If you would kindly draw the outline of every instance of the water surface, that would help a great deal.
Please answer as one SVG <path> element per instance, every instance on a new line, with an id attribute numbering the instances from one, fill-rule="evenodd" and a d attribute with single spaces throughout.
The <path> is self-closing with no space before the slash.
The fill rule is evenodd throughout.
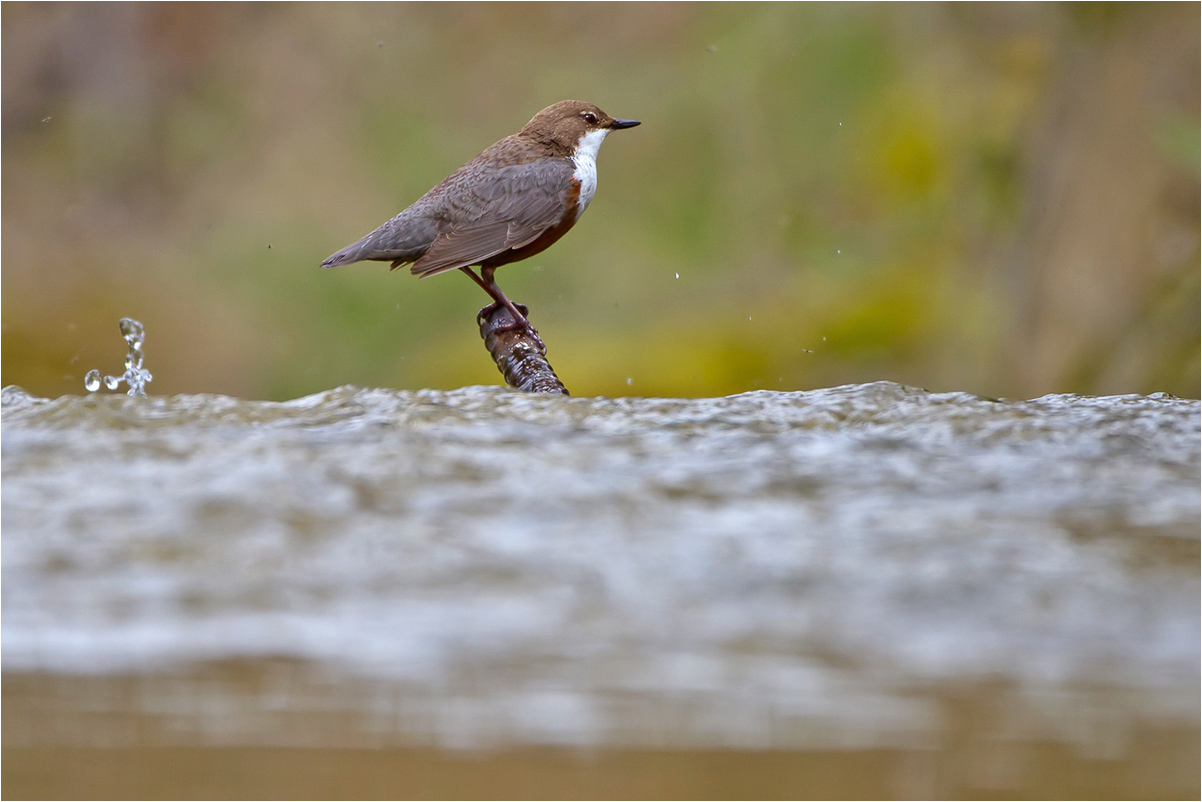
<path id="1" fill-rule="evenodd" d="M 1116 787 L 1128 794 L 1198 795 L 1200 402 L 1164 396 L 1051 396 L 1019 403 L 879 383 L 805 392 L 757 392 L 716 399 L 558 398 L 487 387 L 411 392 L 343 387 L 281 404 L 212 396 L 35 398 L 12 386 L 2 394 L 4 745 L 27 748 L 147 745 L 348 748 L 684 750 L 739 753 L 920 755 L 890 768 L 881 788 L 900 795 L 1054 789 L 1055 771 L 1030 768 L 1056 749 L 1069 775 L 1087 764 L 1116 767 Z M 955 753 L 958 774 L 931 767 Z"/>

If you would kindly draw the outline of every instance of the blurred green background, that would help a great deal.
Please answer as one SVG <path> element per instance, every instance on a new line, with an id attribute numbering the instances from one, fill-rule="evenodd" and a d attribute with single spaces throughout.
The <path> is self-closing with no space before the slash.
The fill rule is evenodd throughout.
<path id="1" fill-rule="evenodd" d="M 478 337 L 473 315 L 488 298 L 462 275 L 419 280 L 376 263 L 322 271 L 319 261 L 401 210 L 449 172 L 553 102 L 574 97 L 645 124 L 608 140 L 599 157 L 599 194 L 581 223 L 552 249 L 497 274 L 510 297 L 529 305 L 558 372 L 574 394 L 704 396 L 761 388 L 798 389 L 881 379 L 995 396 L 1029 397 L 1049 392 L 1199 394 L 1199 5 L 551 4 L 23 4 L 3 3 L 2 381 L 47 396 L 82 392 L 87 369 L 119 374 L 125 350 L 116 322 L 127 315 L 145 323 L 153 393 L 220 392 L 247 398 L 285 399 L 343 384 L 414 388 L 502 382 Z"/>

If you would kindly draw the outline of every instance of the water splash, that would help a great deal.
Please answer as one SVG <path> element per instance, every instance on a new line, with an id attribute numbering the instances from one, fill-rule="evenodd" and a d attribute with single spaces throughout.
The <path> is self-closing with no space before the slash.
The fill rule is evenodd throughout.
<path id="1" fill-rule="evenodd" d="M 143 368 L 143 359 L 144 327 L 140 322 L 129 318 L 122 318 L 118 324 L 129 349 L 125 362 L 125 373 L 121 376 L 103 376 L 103 383 L 109 390 L 117 390 L 123 380 L 129 385 L 128 396 L 146 396 L 145 387 L 153 378 L 150 372 Z M 100 371 L 93 369 L 85 375 L 85 388 L 90 392 L 98 391 L 102 382 Z"/>

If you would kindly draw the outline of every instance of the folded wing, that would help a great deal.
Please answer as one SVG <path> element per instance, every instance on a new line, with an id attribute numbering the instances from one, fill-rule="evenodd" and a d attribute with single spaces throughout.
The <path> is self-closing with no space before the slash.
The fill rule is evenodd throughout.
<path id="1" fill-rule="evenodd" d="M 422 277 L 477 264 L 504 251 L 521 248 L 537 239 L 545 232 L 563 222 L 570 200 L 570 185 L 573 166 L 566 158 L 505 167 L 460 187 L 451 196 L 454 207 L 443 213 L 438 221 L 439 233 L 430 247 L 411 267 L 411 272 Z"/>

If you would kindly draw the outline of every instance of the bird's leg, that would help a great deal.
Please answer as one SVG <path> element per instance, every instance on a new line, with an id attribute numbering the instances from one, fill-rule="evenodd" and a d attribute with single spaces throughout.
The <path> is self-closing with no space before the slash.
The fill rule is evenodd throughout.
<path id="1" fill-rule="evenodd" d="M 527 329 L 537 338 L 537 333 L 525 315 L 507 297 L 496 283 L 494 277 L 496 267 L 482 267 L 481 272 L 483 281 L 486 289 L 493 298 L 503 305 L 510 311 L 519 327 Z"/>
<path id="2" fill-rule="evenodd" d="M 494 299 L 494 304 L 482 309 L 478 316 L 482 316 L 499 306 L 505 306 L 511 313 L 515 322 L 514 327 L 503 330 L 510 330 L 529 327 L 529 323 L 525 316 L 519 311 L 513 303 L 508 300 L 489 276 L 490 281 L 484 280 L 469 267 L 458 268 L 484 289 L 487 294 Z"/>
<path id="3" fill-rule="evenodd" d="M 488 285 L 469 267 L 461 267 L 459 269 L 479 285 L 491 296 L 493 295 L 492 291 Z"/>
<path id="4" fill-rule="evenodd" d="M 487 292 L 495 301 L 495 305 L 481 309 L 480 316 L 484 315 L 496 305 L 501 305 L 508 309 L 514 320 L 514 325 L 510 327 L 504 327 L 499 331 L 526 329 L 545 351 L 545 346 L 542 342 L 537 332 L 529 321 L 524 311 L 506 297 L 493 278 L 495 268 L 486 267 L 482 268 L 483 279 L 468 267 L 461 269 Z"/>

